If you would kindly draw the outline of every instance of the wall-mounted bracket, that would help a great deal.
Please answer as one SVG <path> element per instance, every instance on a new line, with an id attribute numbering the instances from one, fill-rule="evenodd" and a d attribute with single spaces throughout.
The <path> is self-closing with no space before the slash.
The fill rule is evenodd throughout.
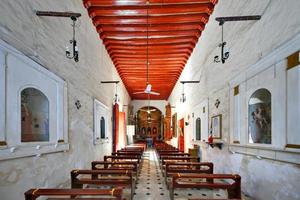
<path id="1" fill-rule="evenodd" d="M 249 16 L 236 16 L 222 17 L 218 17 L 217 16 L 216 21 L 218 21 L 220 26 L 224 24 L 225 22 L 232 21 L 244 21 L 255 20 L 259 20 L 261 19 L 261 15 L 253 15 Z"/>
<path id="2" fill-rule="evenodd" d="M 180 99 L 180 100 L 183 104 L 186 100 L 186 97 L 184 91 L 184 84 L 189 83 L 189 84 L 194 83 L 200 83 L 200 81 L 180 81 L 180 82 L 182 85 L 182 93 Z"/>
<path id="3" fill-rule="evenodd" d="M 56 17 L 60 17 L 79 18 L 81 15 L 81 13 L 69 12 L 63 12 L 47 11 L 36 11 L 36 15 L 39 16 L 43 16 Z"/>
<path id="4" fill-rule="evenodd" d="M 120 81 L 101 81 L 101 84 L 115 84 L 115 94 L 114 103 L 117 103 L 119 100 L 118 95 L 117 92 L 118 94 L 117 88 L 118 90 L 117 86 Z"/>
<path id="5" fill-rule="evenodd" d="M 217 54 L 214 58 L 214 62 L 217 63 L 222 62 L 224 65 L 225 61 L 229 58 L 229 52 L 225 51 L 225 47 L 226 43 L 223 38 L 223 27 L 225 22 L 234 21 L 243 21 L 256 20 L 260 20 L 261 18 L 261 16 L 259 15 L 254 15 L 250 16 L 238 16 L 222 17 L 218 17 L 217 16 L 216 21 L 218 21 L 220 26 L 222 26 L 221 43 L 218 45 L 221 49 L 221 56 L 217 56 Z"/>
<path id="6" fill-rule="evenodd" d="M 77 42 L 75 39 L 75 30 L 77 18 L 78 18 L 82 15 L 80 13 L 68 12 L 63 12 L 45 11 L 36 11 L 36 15 L 38 16 L 57 17 L 64 17 L 71 18 L 71 19 L 73 23 L 72 25 L 73 29 L 73 36 L 71 40 L 70 39 L 70 43 L 72 46 L 73 51 L 71 55 L 71 53 L 68 46 L 66 48 L 66 57 L 70 59 L 74 59 L 75 63 L 79 61 L 79 52 L 77 44 Z"/>

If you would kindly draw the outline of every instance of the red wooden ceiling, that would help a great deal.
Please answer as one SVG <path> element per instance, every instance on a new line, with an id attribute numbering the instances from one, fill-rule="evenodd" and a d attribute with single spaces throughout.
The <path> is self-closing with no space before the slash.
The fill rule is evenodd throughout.
<path id="1" fill-rule="evenodd" d="M 147 0 L 83 0 L 84 5 L 87 9 L 90 16 L 118 72 L 132 99 L 147 99 L 147 95 L 141 94 L 132 94 L 135 92 L 144 90 L 146 86 L 147 38 L 147 25 L 148 27 L 148 50 L 149 72 L 149 83 L 152 84 L 152 90 L 160 93 L 160 97 L 151 95 L 151 99 L 168 99 L 169 96 L 181 73 L 199 38 L 218 0 L 148 0 L 149 4 L 147 4 Z"/>

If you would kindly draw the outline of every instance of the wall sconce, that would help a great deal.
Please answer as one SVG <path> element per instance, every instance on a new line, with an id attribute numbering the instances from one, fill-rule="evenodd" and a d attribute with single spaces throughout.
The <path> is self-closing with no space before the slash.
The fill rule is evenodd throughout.
<path id="1" fill-rule="evenodd" d="M 72 46 L 72 55 L 69 49 L 69 47 L 66 47 L 66 57 L 70 59 L 74 59 L 75 63 L 79 61 L 79 52 L 77 44 L 77 42 L 75 39 L 75 30 L 77 18 L 78 18 L 82 15 L 80 13 L 68 12 L 64 12 L 46 11 L 36 11 L 36 15 L 38 16 L 57 17 L 64 17 L 71 18 L 72 22 L 73 32 L 73 36 L 71 40 L 70 39 L 70 43 Z"/>
<path id="2" fill-rule="evenodd" d="M 226 59 L 227 60 L 229 57 L 229 52 L 225 52 L 224 54 L 224 49 L 226 44 L 227 43 L 223 41 L 223 26 L 224 22 L 223 22 L 219 24 L 222 26 L 221 42 L 221 43 L 217 46 L 221 48 L 221 59 L 219 56 L 215 56 L 214 58 L 214 62 L 217 63 L 222 62 L 224 65 Z"/>
<path id="3" fill-rule="evenodd" d="M 78 99 L 75 103 L 76 108 L 79 110 L 81 108 L 81 104 L 79 100 Z"/>
<path id="4" fill-rule="evenodd" d="M 186 100 L 186 96 L 184 92 L 184 84 L 187 83 L 198 83 L 201 81 L 180 81 L 180 82 L 182 85 L 182 93 L 180 98 L 180 102 L 184 103 Z"/>
<path id="5" fill-rule="evenodd" d="M 215 104 L 214 104 L 216 108 L 218 108 L 220 104 L 220 100 L 218 99 L 216 99 Z"/>
<path id="6" fill-rule="evenodd" d="M 224 52 L 224 47 L 225 49 L 226 42 L 223 41 L 223 26 L 226 21 L 241 21 L 256 20 L 260 20 L 261 18 L 261 16 L 259 15 L 254 15 L 252 16 L 238 16 L 222 17 L 218 17 L 217 16 L 216 21 L 218 21 L 220 26 L 222 26 L 221 43 L 217 46 L 221 47 L 221 56 L 215 56 L 214 58 L 214 62 L 218 63 L 221 62 L 224 64 L 225 62 L 229 57 L 229 52 Z"/>
<path id="7" fill-rule="evenodd" d="M 183 93 L 182 93 L 180 98 L 180 102 L 184 103 L 186 100 L 186 95 Z"/>
<path id="8" fill-rule="evenodd" d="M 75 39 L 75 30 L 77 18 L 73 16 L 72 15 L 71 19 L 73 22 L 72 26 L 73 28 L 73 37 L 70 41 L 71 46 L 72 45 L 73 52 L 72 56 L 68 46 L 66 48 L 66 57 L 70 59 L 74 59 L 75 62 L 78 62 L 79 60 L 79 52 L 77 44 L 77 41 Z"/>
<path id="9" fill-rule="evenodd" d="M 101 81 L 102 84 L 113 84 L 111 83 L 115 84 L 115 93 L 113 101 L 114 103 L 118 103 L 120 100 L 118 96 L 118 83 L 121 81 L 116 81 L 112 80 L 114 81 Z"/>

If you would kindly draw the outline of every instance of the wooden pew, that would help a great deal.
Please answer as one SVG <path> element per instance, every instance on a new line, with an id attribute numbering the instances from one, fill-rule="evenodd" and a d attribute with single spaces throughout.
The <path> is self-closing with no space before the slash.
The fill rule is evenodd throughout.
<path id="1" fill-rule="evenodd" d="M 130 155 L 120 156 L 113 155 L 109 156 L 104 156 L 104 161 L 136 161 L 139 165 L 141 160 L 139 157 L 140 156 L 134 155 Z"/>
<path id="2" fill-rule="evenodd" d="M 136 179 L 137 178 L 138 172 L 138 163 L 135 161 L 116 161 L 112 162 L 108 161 L 93 161 L 92 160 L 91 165 L 92 170 L 111 169 L 109 170 L 132 170 L 133 174 L 135 174 Z"/>
<path id="3" fill-rule="evenodd" d="M 182 174 L 178 173 L 178 174 L 173 175 L 169 190 L 170 194 L 170 200 L 174 200 L 174 190 L 177 188 L 196 188 L 221 189 L 227 189 L 228 195 L 228 199 L 241 199 L 241 178 L 239 175 L 221 174 Z M 215 179 L 230 180 L 232 181 L 232 183 L 221 181 L 223 182 L 216 182 Z M 206 181 L 199 181 L 199 179 L 206 179 Z"/>
<path id="4" fill-rule="evenodd" d="M 129 186 L 131 190 L 131 200 L 133 199 L 134 192 L 135 186 L 135 181 L 133 178 L 132 171 L 130 170 L 113 170 L 103 169 L 101 170 L 72 170 L 71 173 L 71 188 L 83 188 L 84 185 L 97 185 L 106 186 L 121 187 L 125 187 Z"/>
<path id="5" fill-rule="evenodd" d="M 117 152 L 113 152 L 112 155 L 121 156 L 134 155 L 139 157 L 140 160 L 142 156 L 142 154 L 138 152 L 126 151 L 119 151 Z"/>
<path id="6" fill-rule="evenodd" d="M 143 147 L 125 147 L 120 150 L 134 151 L 138 151 L 143 153 L 144 149 Z"/>
<path id="7" fill-rule="evenodd" d="M 172 176 L 178 174 L 178 173 L 183 174 L 189 173 L 200 174 L 213 174 L 213 170 L 214 166 L 213 163 L 209 162 L 166 162 L 165 169 L 165 180 L 167 187 L 168 185 L 168 178 L 171 178 L 171 182 L 172 180 Z"/>
<path id="8" fill-rule="evenodd" d="M 31 189 L 26 192 L 25 193 L 25 200 L 35 200 L 40 197 L 53 196 L 68 197 L 62 199 L 67 200 L 73 199 L 75 198 L 68 198 L 71 196 L 79 196 L 77 199 L 81 199 L 90 200 L 92 199 L 91 197 L 87 197 L 85 198 L 80 196 L 92 196 L 94 197 L 93 200 L 122 200 L 122 189 L 118 188 L 112 189 L 64 189 L 42 189 L 36 188 L 38 189 Z M 59 198 L 53 197 L 55 198 L 51 198 L 51 200 L 60 200 L 63 198 Z M 97 197 L 99 198 L 94 198 Z"/>
<path id="9" fill-rule="evenodd" d="M 140 171 L 141 165 L 141 160 L 138 156 L 134 155 L 118 156 L 112 155 L 110 156 L 104 156 L 104 161 L 116 162 L 117 161 L 130 161 L 134 162 L 135 161 L 137 163 L 138 167 L 138 171 Z"/>
<path id="10" fill-rule="evenodd" d="M 199 162 L 200 160 L 200 158 L 199 157 L 189 156 L 190 157 L 182 156 L 162 156 L 161 158 L 160 165 L 163 172 L 165 169 L 165 163 L 169 161 L 173 162 L 177 161 L 175 162 Z"/>
<path id="11" fill-rule="evenodd" d="M 176 152 L 162 152 L 164 153 L 160 153 L 159 156 L 160 161 L 162 157 L 165 156 L 175 156 L 173 157 L 178 156 L 176 157 L 183 156 L 188 156 L 186 157 L 192 156 L 188 153 Z"/>
<path id="12" fill-rule="evenodd" d="M 146 146 L 147 146 L 145 142 L 141 143 L 137 143 L 128 145 L 125 147 L 135 147 L 142 148 L 144 152 L 146 150 Z"/>

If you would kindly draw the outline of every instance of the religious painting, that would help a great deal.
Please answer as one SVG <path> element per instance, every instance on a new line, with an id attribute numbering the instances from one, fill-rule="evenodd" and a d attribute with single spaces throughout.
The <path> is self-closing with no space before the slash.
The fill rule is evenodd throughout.
<path id="1" fill-rule="evenodd" d="M 266 89 L 259 89 L 254 92 L 251 96 L 249 100 L 248 107 L 248 127 L 249 139 L 249 143 L 254 143 L 271 144 L 271 93 Z"/>
<path id="2" fill-rule="evenodd" d="M 222 126 L 222 116 L 220 113 L 219 115 L 213 116 L 211 119 L 211 133 L 213 138 L 219 139 L 221 138 Z"/>
<path id="3" fill-rule="evenodd" d="M 173 137 L 177 137 L 177 113 L 176 113 L 172 115 L 172 133 Z"/>
<path id="4" fill-rule="evenodd" d="M 196 132 L 196 140 L 201 140 L 201 120 L 199 116 L 196 120 L 195 126 Z"/>

